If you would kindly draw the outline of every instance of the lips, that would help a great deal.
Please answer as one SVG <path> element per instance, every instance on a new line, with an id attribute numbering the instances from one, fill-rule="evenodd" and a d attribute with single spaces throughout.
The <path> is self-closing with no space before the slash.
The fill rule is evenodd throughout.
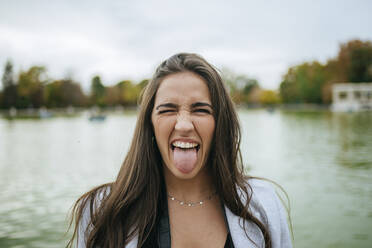
<path id="1" fill-rule="evenodd" d="M 171 149 L 174 150 L 175 148 L 186 149 L 197 149 L 197 152 L 200 148 L 200 145 L 196 142 L 192 141 L 188 141 L 176 140 L 171 143 Z"/>

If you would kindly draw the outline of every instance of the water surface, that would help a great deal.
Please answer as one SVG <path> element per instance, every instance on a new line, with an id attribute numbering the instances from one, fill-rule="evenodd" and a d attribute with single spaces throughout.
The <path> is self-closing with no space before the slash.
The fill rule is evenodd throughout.
<path id="1" fill-rule="evenodd" d="M 291 213 L 296 247 L 372 247 L 372 113 L 346 114 L 323 112 L 297 112 L 254 110 L 241 110 L 239 114 L 243 130 L 242 151 L 244 160 L 250 174 L 272 179 L 284 187 L 290 198 L 291 204 Z M 0 216 L 0 247 L 64 247 L 68 238 L 63 236 L 67 226 L 66 216 L 69 209 L 78 196 L 92 187 L 114 179 L 128 148 L 136 120 L 135 114 L 110 115 L 103 123 L 89 122 L 85 115 L 75 118 L 54 118 L 42 120 L 10 120 L 0 119 Z"/>

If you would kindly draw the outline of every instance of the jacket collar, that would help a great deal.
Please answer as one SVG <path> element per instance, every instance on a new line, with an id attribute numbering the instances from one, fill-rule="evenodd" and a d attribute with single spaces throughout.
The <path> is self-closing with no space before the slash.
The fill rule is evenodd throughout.
<path id="1" fill-rule="evenodd" d="M 232 213 L 229 208 L 225 206 L 225 209 L 227 220 L 229 226 L 230 232 L 235 248 L 258 247 L 264 247 L 264 244 L 262 244 L 263 237 L 262 233 L 258 227 L 258 226 L 253 223 L 249 221 L 244 221 L 238 216 Z M 243 227 L 243 223 L 245 226 L 247 233 L 249 233 L 249 238 L 247 235 Z"/>
<path id="2" fill-rule="evenodd" d="M 262 244 L 263 237 L 262 233 L 258 227 L 254 223 L 247 221 L 244 222 L 245 227 L 247 232 L 251 235 L 248 238 L 243 227 L 243 222 L 241 218 L 232 213 L 228 207 L 224 206 L 227 220 L 230 232 L 235 248 L 257 247 L 256 246 L 260 247 L 264 247 L 264 244 Z M 135 236 L 128 244 L 125 248 L 137 248 L 138 240 L 138 236 Z"/>

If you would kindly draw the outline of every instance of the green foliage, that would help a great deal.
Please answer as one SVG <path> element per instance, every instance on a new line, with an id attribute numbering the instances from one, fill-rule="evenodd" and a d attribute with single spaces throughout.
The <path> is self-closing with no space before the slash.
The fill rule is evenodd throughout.
<path id="1" fill-rule="evenodd" d="M 137 103 L 141 92 L 147 84 L 149 80 L 143 80 L 138 84 L 134 84 L 130 81 L 129 80 L 125 80 L 120 82 L 116 85 L 121 93 L 121 103 L 124 105 L 131 106 L 135 106 Z"/>
<path id="2" fill-rule="evenodd" d="M 50 83 L 45 86 L 44 95 L 46 106 L 49 108 L 58 108 L 71 106 L 75 106 L 80 107 L 84 106 L 86 102 L 86 98 L 83 93 L 81 89 L 80 84 L 74 82 L 70 79 L 66 79 L 64 80 L 56 80 Z"/>
<path id="3" fill-rule="evenodd" d="M 296 79 L 296 75 L 295 68 L 291 67 L 288 71 L 280 85 L 280 93 L 284 103 L 299 103 L 301 100 L 299 86 Z"/>
<path id="4" fill-rule="evenodd" d="M 310 64 L 306 63 L 301 65 L 297 68 L 297 79 L 299 83 L 300 94 L 302 98 L 305 103 L 322 103 L 322 90 L 321 92 L 323 86 L 326 81 L 324 66 L 317 62 L 314 62 Z"/>
<path id="5" fill-rule="evenodd" d="M 4 73 L 2 77 L 2 83 L 4 88 L 6 88 L 15 85 L 13 73 L 13 65 L 11 61 L 9 59 L 6 63 L 4 70 Z"/>
<path id="6" fill-rule="evenodd" d="M 132 105 L 130 106 L 136 105 L 139 94 L 139 91 L 137 87 L 129 80 L 125 80 L 120 82 L 116 85 L 118 88 L 121 94 L 121 100 L 123 105 Z"/>
<path id="7" fill-rule="evenodd" d="M 2 77 L 3 91 L 2 96 L 0 100 L 0 106 L 1 108 L 5 108 L 7 109 L 11 107 L 15 107 L 17 103 L 17 87 L 14 80 L 13 69 L 13 65 L 12 63 L 9 59 L 6 63 L 4 70 L 4 73 Z"/>
<path id="8" fill-rule="evenodd" d="M 243 103 L 247 103 L 250 102 L 250 95 L 253 89 L 254 89 L 260 85 L 256 79 L 250 78 L 244 75 L 240 75 L 236 74 L 229 70 L 225 68 L 224 70 L 223 68 L 222 76 L 224 81 L 227 85 L 231 96 L 235 103 L 239 104 Z"/>
<path id="9" fill-rule="evenodd" d="M 138 86 L 141 91 L 146 87 L 149 82 L 149 80 L 147 79 L 146 79 L 142 80 L 142 81 L 138 83 Z"/>
<path id="10" fill-rule="evenodd" d="M 141 83 L 135 84 L 129 80 L 125 80 L 118 83 L 114 86 L 110 87 L 106 87 L 105 90 L 104 102 L 106 106 L 113 106 L 117 105 L 130 106 L 136 106 L 141 92 L 147 84 L 149 80 L 145 79 L 140 82 Z"/>
<path id="11" fill-rule="evenodd" d="M 105 88 L 101 81 L 100 77 L 99 76 L 95 76 L 92 78 L 91 85 L 91 94 L 90 99 L 91 97 L 91 102 L 93 105 L 97 105 L 101 107 L 105 106 L 104 102 Z"/>
<path id="12" fill-rule="evenodd" d="M 345 49 L 348 49 L 349 55 L 350 65 L 347 73 L 349 82 L 368 82 L 372 81 L 372 43 L 370 42 L 353 41 L 346 44 Z"/>
<path id="13" fill-rule="evenodd" d="M 33 66 L 27 71 L 21 71 L 18 78 L 17 93 L 18 94 L 17 105 L 18 108 L 25 108 L 30 107 L 39 108 L 44 104 L 43 91 L 44 84 L 46 83 L 46 76 L 45 72 L 46 72 L 45 68 L 40 66 Z"/>
<path id="14" fill-rule="evenodd" d="M 339 82 L 368 82 L 372 81 L 372 43 L 368 41 L 364 42 L 359 40 L 353 40 L 341 45 L 337 58 L 328 60 L 327 64 L 323 65 L 316 61 L 309 63 L 308 62 L 291 67 L 284 76 L 280 86 L 280 92 L 283 102 L 290 103 L 331 103 L 331 96 L 332 84 Z"/>
<path id="15" fill-rule="evenodd" d="M 303 63 L 289 68 L 280 85 L 280 97 L 273 91 L 261 89 L 257 80 L 243 75 L 234 73 L 224 68 L 221 74 L 227 86 L 232 99 L 238 104 L 250 103 L 275 104 L 280 102 L 289 103 L 331 103 L 332 84 L 340 82 L 372 82 L 372 43 L 368 41 L 352 40 L 341 45 L 337 57 L 331 59 L 324 65 L 316 61 Z M 7 60 L 2 78 L 3 90 L 0 94 L 0 108 L 10 109 L 13 105 L 17 108 L 26 108 L 30 107 L 37 108 L 44 106 L 51 108 L 73 106 L 79 106 L 96 105 L 100 107 L 104 107 L 120 105 L 125 106 L 135 106 L 138 102 L 141 93 L 148 83 L 147 79 L 135 83 L 129 80 L 123 80 L 112 86 L 105 86 L 98 75 L 93 77 L 91 81 L 91 92 L 89 96 L 85 96 L 81 89 L 79 84 L 70 79 L 63 79 L 48 81 L 46 75 L 46 68 L 39 66 L 32 66 L 26 71 L 20 71 L 16 78 L 13 74 L 13 64 Z"/>
<path id="16" fill-rule="evenodd" d="M 141 92 L 146 86 L 149 80 L 145 79 L 136 84 L 129 80 L 123 80 L 113 86 L 104 86 L 99 75 L 94 76 L 91 81 L 91 92 L 89 96 L 85 96 L 81 89 L 80 84 L 70 79 L 47 80 L 45 67 L 33 66 L 26 71 L 21 71 L 18 75 L 18 81 L 14 80 L 12 63 L 8 61 L 5 66 L 4 73 L 2 77 L 3 92 L 0 92 L 0 107 L 7 109 L 13 106 L 20 108 L 39 108 L 43 106 L 50 108 L 62 108 L 70 106 L 81 107 L 91 105 L 95 105 L 102 107 L 121 105 L 126 106 L 136 106 Z"/>
<path id="17" fill-rule="evenodd" d="M 280 97 L 277 92 L 276 92 L 272 90 L 262 90 L 260 94 L 260 103 L 264 105 L 272 105 L 280 103 Z"/>

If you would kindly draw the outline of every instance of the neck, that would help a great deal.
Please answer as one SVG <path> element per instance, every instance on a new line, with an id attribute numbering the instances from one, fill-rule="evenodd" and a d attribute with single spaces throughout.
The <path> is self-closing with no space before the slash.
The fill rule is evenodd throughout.
<path id="1" fill-rule="evenodd" d="M 208 172 L 207 168 L 203 168 L 198 174 L 198 175 L 191 179 L 181 179 L 174 176 L 168 169 L 164 169 L 164 173 L 166 186 L 168 194 L 181 200 L 186 201 L 192 201 L 190 202 L 198 201 L 212 194 L 215 190 L 211 179 Z"/>

